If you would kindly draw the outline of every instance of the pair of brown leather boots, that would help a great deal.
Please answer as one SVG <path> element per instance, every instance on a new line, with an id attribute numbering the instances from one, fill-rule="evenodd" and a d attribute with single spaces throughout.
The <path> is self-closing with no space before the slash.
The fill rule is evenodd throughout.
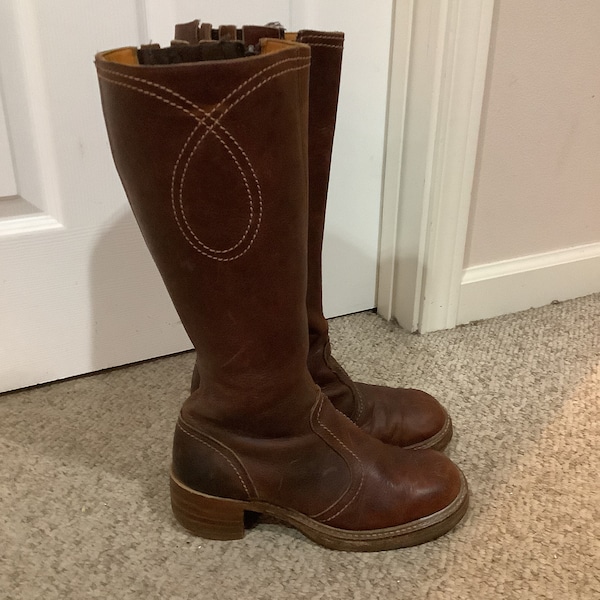
<path id="1" fill-rule="evenodd" d="M 434 398 L 417 390 L 395 389 L 352 382 L 331 355 L 321 296 L 321 255 L 326 199 L 344 39 L 343 33 L 307 31 L 286 35 L 280 27 L 212 27 L 197 21 L 176 27 L 177 42 L 170 47 L 121 48 L 96 55 L 104 115 L 115 163 L 141 231 L 198 356 L 190 396 L 184 404 L 175 431 L 171 477 L 172 508 L 178 521 L 194 534 L 213 539 L 241 539 L 249 517 L 256 513 L 274 516 L 325 547 L 353 551 L 385 550 L 427 542 L 452 529 L 466 513 L 469 489 L 461 471 L 441 452 L 452 436 L 451 418 Z"/>

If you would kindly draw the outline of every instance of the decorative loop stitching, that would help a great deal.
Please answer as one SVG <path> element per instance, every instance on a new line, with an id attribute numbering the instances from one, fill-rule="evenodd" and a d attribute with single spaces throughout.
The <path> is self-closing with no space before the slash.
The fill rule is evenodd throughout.
<path id="1" fill-rule="evenodd" d="M 97 76 L 105 81 L 156 99 L 172 107 L 182 111 L 196 121 L 196 125 L 184 143 L 174 165 L 171 180 L 171 202 L 174 218 L 177 226 L 184 238 L 193 249 L 208 258 L 224 262 L 236 260 L 246 253 L 254 243 L 262 222 L 263 204 L 261 188 L 257 175 L 247 154 L 236 139 L 221 123 L 222 118 L 239 103 L 268 82 L 287 73 L 308 68 L 310 62 L 308 58 L 303 56 L 284 59 L 267 66 L 245 80 L 208 112 L 184 96 L 166 86 L 138 77 L 99 67 Z M 185 213 L 183 193 L 186 178 L 191 161 L 209 134 L 216 138 L 228 154 L 241 179 L 248 199 L 249 213 L 247 226 L 237 242 L 228 248 L 222 249 L 213 248 L 202 242 L 196 234 Z M 281 70 L 265 78 L 265 74 L 286 63 L 303 63 Z M 263 76 L 251 89 L 238 96 L 248 85 Z M 142 86 L 146 86 L 157 91 L 146 90 Z M 192 141 L 199 138 L 192 146 Z M 122 79 L 131 82 L 126 84 Z"/>

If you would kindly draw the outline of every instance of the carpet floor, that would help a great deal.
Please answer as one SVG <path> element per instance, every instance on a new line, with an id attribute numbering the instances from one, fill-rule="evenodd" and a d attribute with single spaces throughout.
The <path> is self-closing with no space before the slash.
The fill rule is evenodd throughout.
<path id="1" fill-rule="evenodd" d="M 453 417 L 456 434 L 447 451 L 468 477 L 472 494 L 470 511 L 456 529 L 434 542 L 403 550 L 362 554 L 329 551 L 313 544 L 296 531 L 273 522 L 261 522 L 237 542 L 217 542 L 195 538 L 178 526 L 169 510 L 168 479 L 171 438 L 179 406 L 185 397 L 194 357 L 187 353 L 0 396 L 0 599 L 158 599 L 162 600 L 381 599 L 600 599 L 600 295 L 596 295 L 422 336 L 409 334 L 369 312 L 331 320 L 331 335 L 336 357 L 358 381 L 419 387 L 441 398 Z"/>

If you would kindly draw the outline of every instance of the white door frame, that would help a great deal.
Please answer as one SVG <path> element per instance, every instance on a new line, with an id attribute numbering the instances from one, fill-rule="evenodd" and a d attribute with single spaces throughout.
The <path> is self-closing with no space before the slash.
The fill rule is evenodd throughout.
<path id="1" fill-rule="evenodd" d="M 457 322 L 471 195 L 473 184 L 494 6 L 494 0 L 403 0 L 395 5 L 382 215 L 377 306 L 379 314 L 388 319 L 395 318 L 405 330 L 425 332 L 455 327 Z"/>

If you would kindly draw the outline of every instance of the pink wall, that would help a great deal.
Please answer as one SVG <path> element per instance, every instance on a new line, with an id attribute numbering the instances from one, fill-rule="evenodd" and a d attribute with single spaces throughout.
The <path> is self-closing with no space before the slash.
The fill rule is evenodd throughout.
<path id="1" fill-rule="evenodd" d="M 465 263 L 466 267 L 587 244 L 600 241 L 600 7 L 598 0 L 497 0 L 485 100 Z"/>

